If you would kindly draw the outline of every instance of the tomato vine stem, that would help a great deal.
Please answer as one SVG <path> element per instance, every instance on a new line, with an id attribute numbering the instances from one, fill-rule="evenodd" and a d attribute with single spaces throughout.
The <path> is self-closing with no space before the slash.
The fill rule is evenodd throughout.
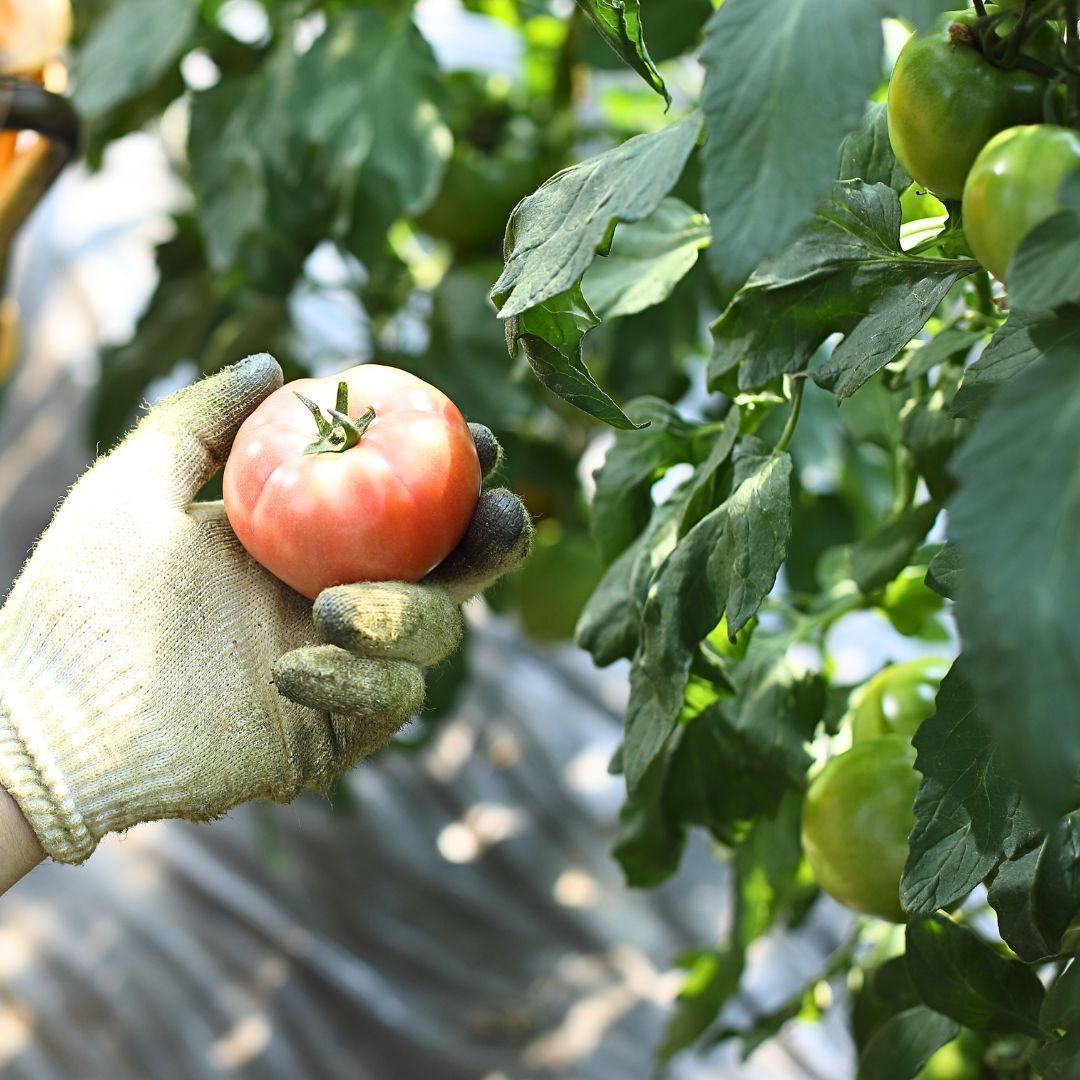
<path id="1" fill-rule="evenodd" d="M 328 410 L 334 422 L 327 420 L 318 404 L 295 390 L 295 395 L 313 415 L 318 429 L 319 438 L 304 448 L 303 454 L 328 453 L 341 453 L 357 444 L 375 417 L 375 409 L 369 406 L 362 415 L 355 419 L 348 416 L 348 388 L 345 380 L 338 382 L 335 407 Z"/>
<path id="2" fill-rule="evenodd" d="M 779 453 L 787 450 L 795 433 L 801 408 L 802 401 L 805 388 L 805 377 L 793 377 L 794 382 L 791 395 L 791 406 L 787 421 L 779 439 L 775 446 L 774 451 Z"/>

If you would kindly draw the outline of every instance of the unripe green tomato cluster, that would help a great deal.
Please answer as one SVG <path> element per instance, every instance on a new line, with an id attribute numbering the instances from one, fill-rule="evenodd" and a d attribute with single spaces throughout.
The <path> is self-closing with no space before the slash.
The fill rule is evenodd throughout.
<path id="1" fill-rule="evenodd" d="M 1049 124 L 1010 127 L 991 139 L 979 154 L 968 175 L 963 196 L 964 229 L 972 252 L 982 265 L 1001 281 L 1005 281 L 1009 264 L 1024 238 L 1039 224 L 1064 208 L 1059 196 L 1060 185 L 1069 174 L 1080 167 L 1080 132 Z"/>
<path id="2" fill-rule="evenodd" d="M 803 850 L 821 888 L 850 909 L 900 923 L 906 919 L 900 904 L 900 883 L 908 851 L 908 837 L 914 824 L 913 806 L 919 783 L 911 740 L 921 723 L 934 712 L 936 692 L 950 664 L 942 657 L 924 657 L 887 666 L 852 693 L 849 715 L 853 747 L 831 759 L 810 785 L 804 804 L 802 834 Z"/>
<path id="3" fill-rule="evenodd" d="M 887 108 L 890 141 L 897 159 L 917 182 L 943 200 L 960 200 L 965 180 L 980 150 L 997 132 L 1016 125 L 1034 123 L 1042 118 L 1048 80 L 1023 68 L 1005 70 L 989 62 L 968 39 L 979 18 L 973 9 L 945 12 L 927 34 L 913 34 L 898 56 L 890 81 Z M 1056 61 L 1060 48 L 1058 35 L 1045 23 L 1025 44 L 1024 52 L 1049 65 Z M 1009 29 L 1007 19 L 1000 31 Z"/>
<path id="4" fill-rule="evenodd" d="M 810 785 L 804 805 L 802 839 L 804 853 L 821 888 L 853 910 L 898 922 L 906 921 L 899 897 L 899 885 L 908 851 L 907 837 L 914 825 L 913 805 L 920 778 L 914 769 L 915 752 L 907 735 L 887 735 L 855 743 L 851 749 L 831 759 Z"/>

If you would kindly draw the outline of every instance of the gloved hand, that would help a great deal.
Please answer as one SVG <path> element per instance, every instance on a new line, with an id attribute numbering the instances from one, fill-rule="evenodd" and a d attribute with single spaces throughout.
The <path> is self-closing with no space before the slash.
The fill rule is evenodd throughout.
<path id="1" fill-rule="evenodd" d="M 59 862 L 82 862 L 104 834 L 160 818 L 213 819 L 240 802 L 260 797 L 287 802 L 305 788 L 324 788 L 333 777 L 387 741 L 423 703 L 423 667 L 443 660 L 460 643 L 460 603 L 518 564 L 529 548 L 531 528 L 523 504 L 507 490 L 485 491 L 469 531 L 457 549 L 422 584 L 368 583 L 328 588 L 312 604 L 254 563 L 237 541 L 219 504 L 190 504 L 195 493 L 223 463 L 239 425 L 283 380 L 277 362 L 265 355 L 251 358 L 168 398 L 152 410 L 120 447 L 92 467 L 70 493 L 40 540 L 0 613 L 0 784 L 13 796 L 46 852 Z M 487 428 L 473 427 L 485 476 L 496 464 L 499 448 Z"/>

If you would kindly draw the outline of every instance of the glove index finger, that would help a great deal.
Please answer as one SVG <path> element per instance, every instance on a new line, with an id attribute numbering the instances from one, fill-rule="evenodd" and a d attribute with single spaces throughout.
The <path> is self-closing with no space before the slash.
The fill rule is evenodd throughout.
<path id="1" fill-rule="evenodd" d="M 266 353 L 252 356 L 173 394 L 151 409 L 135 430 L 111 456 L 123 458 L 129 455 L 140 463 L 140 473 L 150 482 L 165 490 L 166 496 L 180 505 L 186 505 L 213 473 L 223 465 L 239 427 L 262 401 L 283 384 L 282 370 L 274 358 Z"/>

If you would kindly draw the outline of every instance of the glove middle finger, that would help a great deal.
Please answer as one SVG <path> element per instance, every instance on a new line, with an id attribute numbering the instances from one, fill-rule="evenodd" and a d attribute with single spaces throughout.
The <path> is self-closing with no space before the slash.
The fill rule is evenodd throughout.
<path id="1" fill-rule="evenodd" d="M 332 587 L 323 591 L 314 602 L 313 618 L 316 629 L 323 640 L 357 655 L 371 658 L 405 660 L 421 666 L 432 666 L 442 661 L 459 646 L 463 631 L 462 612 L 443 590 L 405 582 L 367 582 Z"/>

